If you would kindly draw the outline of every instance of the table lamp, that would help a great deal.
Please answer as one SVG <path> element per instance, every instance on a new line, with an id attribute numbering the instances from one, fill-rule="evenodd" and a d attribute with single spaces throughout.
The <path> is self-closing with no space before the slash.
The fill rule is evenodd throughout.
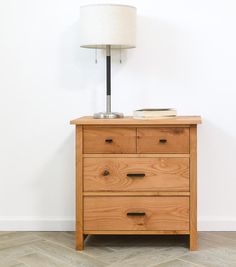
<path id="1" fill-rule="evenodd" d="M 124 114 L 111 111 L 111 49 L 121 49 L 134 48 L 136 44 L 136 8 L 132 6 L 111 4 L 96 4 L 94 5 L 88 5 L 80 7 L 80 25 L 81 43 L 81 47 L 87 48 L 102 49 L 106 49 L 106 111 L 93 114 L 95 119 L 103 118 L 107 119 L 114 118 L 122 118 Z"/>

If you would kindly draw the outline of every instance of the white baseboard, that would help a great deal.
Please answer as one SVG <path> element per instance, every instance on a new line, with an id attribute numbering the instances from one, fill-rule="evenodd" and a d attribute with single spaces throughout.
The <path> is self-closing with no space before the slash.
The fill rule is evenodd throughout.
<path id="1" fill-rule="evenodd" d="M 236 218 L 221 218 L 217 217 L 213 218 L 204 217 L 200 217 L 198 220 L 198 231 L 236 231 Z"/>
<path id="2" fill-rule="evenodd" d="M 0 231 L 75 231 L 75 222 L 74 218 L 31 218 L 26 217 L 22 218 L 0 218 Z M 236 218 L 207 218 L 199 218 L 198 223 L 198 231 L 236 231 Z"/>
<path id="3" fill-rule="evenodd" d="M 75 229 L 75 220 L 72 218 L 30 218 L 26 217 L 28 218 L 16 218 L 12 219 L 8 218 L 4 218 L 4 219 L 0 218 L 0 231 L 74 231 Z"/>

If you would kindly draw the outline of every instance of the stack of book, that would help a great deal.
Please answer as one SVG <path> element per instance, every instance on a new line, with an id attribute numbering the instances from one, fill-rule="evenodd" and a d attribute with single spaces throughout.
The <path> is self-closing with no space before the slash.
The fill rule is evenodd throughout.
<path id="1" fill-rule="evenodd" d="M 178 114 L 177 113 L 176 109 L 170 108 L 160 108 L 158 109 L 145 109 L 135 110 L 133 113 L 133 118 L 136 119 L 155 119 L 159 118 L 174 117 Z"/>

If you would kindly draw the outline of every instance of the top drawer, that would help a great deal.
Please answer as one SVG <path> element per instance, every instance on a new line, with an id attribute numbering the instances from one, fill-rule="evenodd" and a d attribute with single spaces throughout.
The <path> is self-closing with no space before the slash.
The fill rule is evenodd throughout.
<path id="1" fill-rule="evenodd" d="M 136 128 L 132 127 L 84 127 L 83 133 L 84 135 L 84 153 L 136 153 Z"/>
<path id="2" fill-rule="evenodd" d="M 147 128 L 143 127 L 142 129 L 141 127 L 137 129 L 137 149 L 138 153 L 189 153 L 189 127 L 155 127 Z"/>

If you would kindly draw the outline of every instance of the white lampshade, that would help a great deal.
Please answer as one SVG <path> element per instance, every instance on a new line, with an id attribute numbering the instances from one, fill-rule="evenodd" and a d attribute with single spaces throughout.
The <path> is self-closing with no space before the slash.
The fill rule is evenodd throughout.
<path id="1" fill-rule="evenodd" d="M 134 48 L 136 45 L 136 8 L 131 6 L 124 5 L 102 4 L 98 4 L 94 5 L 90 5 L 82 6 L 80 10 L 80 33 L 81 47 L 90 48 L 104 48 L 109 45 L 113 48 Z"/>

